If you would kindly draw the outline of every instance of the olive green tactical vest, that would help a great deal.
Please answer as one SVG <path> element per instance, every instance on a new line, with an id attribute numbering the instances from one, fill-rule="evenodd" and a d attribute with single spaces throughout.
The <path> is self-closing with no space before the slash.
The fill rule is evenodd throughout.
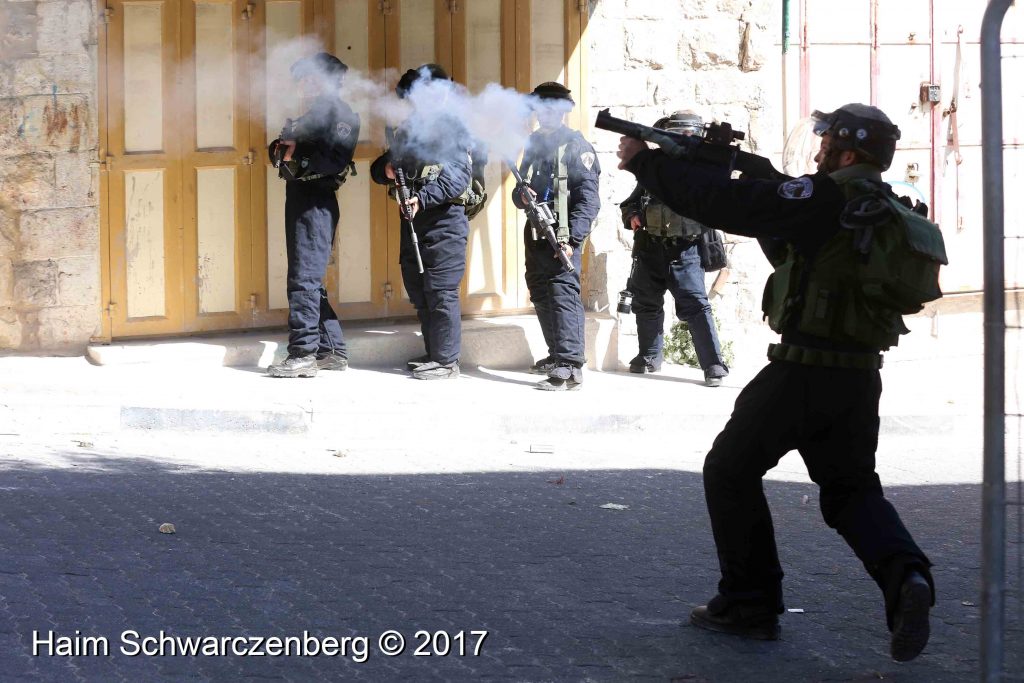
<path id="1" fill-rule="evenodd" d="M 801 333 L 882 350 L 897 344 L 900 335 L 910 332 L 903 323 L 902 315 L 919 312 L 925 303 L 942 297 L 938 282 L 939 267 L 947 263 L 943 240 L 938 226 L 901 204 L 882 186 L 863 178 L 836 179 L 847 201 L 840 222 L 842 226 L 809 262 L 790 245 L 766 283 L 761 307 L 772 330 L 779 333 L 793 326 Z"/>
<path id="2" fill-rule="evenodd" d="M 451 204 L 463 206 L 469 220 L 475 217 L 482 209 L 487 196 L 482 177 L 473 175 L 470 184 L 462 194 L 451 200 Z M 443 164 L 431 164 L 423 166 L 419 173 L 412 179 L 412 191 L 418 191 L 427 184 L 436 180 L 443 170 Z M 391 198 L 397 201 L 397 189 L 393 184 L 388 187 L 388 193 Z M 471 156 L 469 165 L 474 168 Z"/>
<path id="3" fill-rule="evenodd" d="M 653 236 L 670 238 L 679 237 L 696 237 L 707 229 L 698 222 L 675 213 L 662 202 L 656 198 L 644 193 L 641 202 L 644 207 L 645 227 L 646 231 Z"/>

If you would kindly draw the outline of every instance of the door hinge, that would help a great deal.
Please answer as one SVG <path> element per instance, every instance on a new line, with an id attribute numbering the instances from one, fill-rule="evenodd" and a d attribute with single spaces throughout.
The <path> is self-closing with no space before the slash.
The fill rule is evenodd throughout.
<path id="1" fill-rule="evenodd" d="M 385 282 L 383 290 L 385 300 L 389 300 L 393 297 L 393 293 L 394 293 L 392 284 L 389 282 Z"/>
<path id="2" fill-rule="evenodd" d="M 258 293 L 251 293 L 248 298 L 249 308 L 253 315 L 257 312 L 258 302 Z"/>
<path id="3" fill-rule="evenodd" d="M 113 319 L 115 311 L 117 306 L 116 302 L 112 301 L 108 301 L 108 305 L 104 309 L 104 311 L 108 317 L 108 318 Z"/>
<path id="4" fill-rule="evenodd" d="M 386 15 L 390 15 L 393 11 L 393 6 L 391 0 L 379 0 L 378 5 L 378 11 L 382 14 Z"/>
<path id="5" fill-rule="evenodd" d="M 102 149 L 97 160 L 88 163 L 92 167 L 96 167 L 101 172 L 109 172 L 114 159 L 112 156 L 104 154 Z"/>
<path id="6" fill-rule="evenodd" d="M 252 19 L 255 12 L 256 7 L 254 3 L 249 3 L 242 9 L 242 16 L 243 20 L 248 21 Z"/>
<path id="7" fill-rule="evenodd" d="M 114 9 L 110 7 L 104 7 L 99 17 L 100 24 L 108 25 L 111 21 L 114 11 Z"/>
<path id="8" fill-rule="evenodd" d="M 458 0 L 448 0 L 447 4 L 447 8 L 450 14 L 457 14 L 460 10 L 460 6 Z"/>
<path id="9" fill-rule="evenodd" d="M 577 8 L 580 13 L 584 13 L 588 12 L 589 8 L 589 0 L 578 0 Z"/>
<path id="10" fill-rule="evenodd" d="M 241 159 L 241 165 L 251 166 L 254 162 L 254 158 L 255 154 L 253 150 L 248 151 Z"/>

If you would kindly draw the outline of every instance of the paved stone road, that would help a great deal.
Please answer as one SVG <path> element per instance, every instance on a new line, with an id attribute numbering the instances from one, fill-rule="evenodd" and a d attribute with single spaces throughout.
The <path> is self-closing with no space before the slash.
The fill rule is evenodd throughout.
<path id="1" fill-rule="evenodd" d="M 890 661 L 880 595 L 839 537 L 820 522 L 814 490 L 787 457 L 779 479 L 766 484 L 786 572 L 787 606 L 804 611 L 783 616 L 783 641 L 759 644 L 679 626 L 691 607 L 714 593 L 715 560 L 698 471 L 702 446 L 662 445 L 659 456 L 643 455 L 637 438 L 584 443 L 571 451 L 559 444 L 554 454 L 529 454 L 529 444 L 484 443 L 357 452 L 291 442 L 169 439 L 148 443 L 0 442 L 0 679 L 62 681 L 236 680 L 797 681 L 969 681 L 977 678 L 979 487 L 971 483 L 925 483 L 947 463 L 951 472 L 978 458 L 946 438 L 889 440 L 882 446 L 883 476 L 928 458 L 935 467 L 917 471 L 918 483 L 889 487 L 888 494 L 935 563 L 939 594 L 930 646 L 917 661 L 902 665 Z M 368 636 L 367 661 L 357 657 L 128 656 L 120 652 L 120 634 L 130 629 L 144 636 L 302 636 Z M 412 656 L 418 631 L 489 632 L 477 656 Z M 32 631 L 109 638 L 110 656 L 32 656 Z M 1019 678 L 1024 661 L 1020 623 L 1011 613 L 1007 670 Z M 388 628 L 402 632 L 410 645 L 403 655 L 387 658 L 376 641 Z M 162 522 L 175 523 L 176 535 L 157 533 Z M 601 509 L 606 502 L 630 506 L 625 510 Z M 471 654 L 477 639 L 467 633 L 465 644 Z"/>

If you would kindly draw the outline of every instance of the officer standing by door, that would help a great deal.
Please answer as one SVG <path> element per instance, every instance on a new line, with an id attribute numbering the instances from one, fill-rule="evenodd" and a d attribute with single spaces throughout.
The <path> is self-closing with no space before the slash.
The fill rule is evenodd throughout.
<path id="1" fill-rule="evenodd" d="M 339 215 L 336 192 L 353 168 L 352 160 L 359 137 L 360 119 L 338 95 L 347 66 L 331 54 L 319 53 L 297 61 L 291 68 L 291 76 L 298 81 L 304 97 L 313 101 L 310 109 L 299 119 L 287 123 L 280 137 L 271 143 L 268 150 L 271 159 L 286 182 L 285 227 L 288 268 L 287 279 L 289 340 L 287 358 L 268 367 L 268 375 L 275 377 L 313 377 L 319 370 L 345 370 L 348 365 L 346 345 L 339 320 L 328 299 L 323 280 L 333 247 Z"/>
<path id="2" fill-rule="evenodd" d="M 826 523 L 842 535 L 882 591 L 893 659 L 906 662 L 920 654 L 929 639 L 929 610 L 935 599 L 929 561 L 884 496 L 875 468 L 879 415 L 881 351 L 895 344 L 905 328 L 899 315 L 905 306 L 864 286 L 863 249 L 893 224 L 864 227 L 862 220 L 898 220 L 902 230 L 911 220 L 894 209 L 895 196 L 880 177 L 892 161 L 900 130 L 876 107 L 850 103 L 829 114 L 814 113 L 821 139 L 816 174 L 785 181 L 726 179 L 686 159 L 674 159 L 631 138 L 620 139 L 620 166 L 633 173 L 641 184 L 677 212 L 737 234 L 782 240 L 784 249 L 770 257 L 775 270 L 767 283 L 763 305 L 771 328 L 781 334 L 781 343 L 769 345 L 769 363 L 740 393 L 728 423 L 715 440 L 703 467 L 705 493 L 722 574 L 716 597 L 691 612 L 691 623 L 700 628 L 769 641 L 780 637 L 778 614 L 783 613 L 782 576 L 770 514 L 761 479 L 789 450 L 798 450 L 820 492 L 820 508 Z M 937 228 L 931 223 L 914 234 L 926 234 L 939 263 L 946 259 Z M 900 258 L 894 251 L 879 258 Z"/>
<path id="3" fill-rule="evenodd" d="M 563 120 L 574 105 L 570 90 L 560 83 L 546 82 L 537 86 L 532 93 L 538 127 L 528 140 L 520 170 L 529 192 L 542 202 L 549 203 L 557 220 L 556 235 L 559 243 L 574 265 L 574 271 L 566 272 L 543 235 L 534 235 L 528 224 L 525 230 L 525 278 L 547 346 L 548 355 L 529 368 L 533 374 L 546 374 L 548 378 L 535 385 L 538 389 L 554 391 L 576 390 L 581 386 L 585 354 L 585 317 L 581 294 L 580 272 L 582 261 L 582 248 L 600 208 L 599 191 L 600 166 L 594 148 L 579 132 L 567 127 Z M 515 191 L 512 202 L 520 209 L 526 208 L 523 198 Z"/>
<path id="4" fill-rule="evenodd" d="M 397 94 L 411 102 L 412 112 L 394 134 L 387 151 L 373 162 L 370 174 L 375 182 L 388 185 L 394 193 L 398 169 L 407 178 L 411 197 L 409 204 L 412 222 L 402 219 L 400 250 L 400 265 L 405 287 L 420 321 L 426 354 L 410 360 L 407 366 L 416 380 L 456 379 L 460 374 L 461 330 L 460 285 L 465 269 L 469 226 L 464 206 L 471 181 L 470 138 L 463 125 L 445 111 L 445 100 L 453 85 L 445 71 L 437 64 L 428 64 L 404 73 L 396 87 Z M 423 270 L 421 274 L 412 235 L 415 229 Z"/>
<path id="5" fill-rule="evenodd" d="M 620 205 L 624 226 L 633 232 L 635 262 L 630 279 L 640 352 L 629 363 L 629 372 L 641 374 L 658 372 L 663 362 L 664 332 L 664 296 L 667 289 L 673 296 L 677 318 L 686 322 L 707 386 L 719 386 L 728 374 L 728 369 L 723 359 L 711 308 L 708 300 L 698 247 L 699 236 L 707 227 L 674 212 L 638 184 L 631 195 Z M 693 111 L 678 111 L 655 122 L 654 127 L 689 135 L 703 135 L 703 119 Z"/>

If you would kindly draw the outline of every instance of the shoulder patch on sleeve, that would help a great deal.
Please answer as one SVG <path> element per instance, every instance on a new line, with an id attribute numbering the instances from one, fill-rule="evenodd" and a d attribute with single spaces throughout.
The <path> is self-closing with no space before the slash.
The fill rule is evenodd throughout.
<path id="1" fill-rule="evenodd" d="M 352 131 L 352 126 L 345 122 L 338 122 L 336 125 L 336 134 L 339 138 L 343 139 L 347 138 L 351 135 Z"/>
<path id="2" fill-rule="evenodd" d="M 779 196 L 788 199 L 806 199 L 811 197 L 813 193 L 813 181 L 807 177 L 801 177 L 786 182 L 779 186 L 778 191 Z"/>
<path id="3" fill-rule="evenodd" d="M 596 160 L 596 155 L 591 152 L 585 152 L 580 155 L 581 162 L 588 171 L 591 170 Z"/>

